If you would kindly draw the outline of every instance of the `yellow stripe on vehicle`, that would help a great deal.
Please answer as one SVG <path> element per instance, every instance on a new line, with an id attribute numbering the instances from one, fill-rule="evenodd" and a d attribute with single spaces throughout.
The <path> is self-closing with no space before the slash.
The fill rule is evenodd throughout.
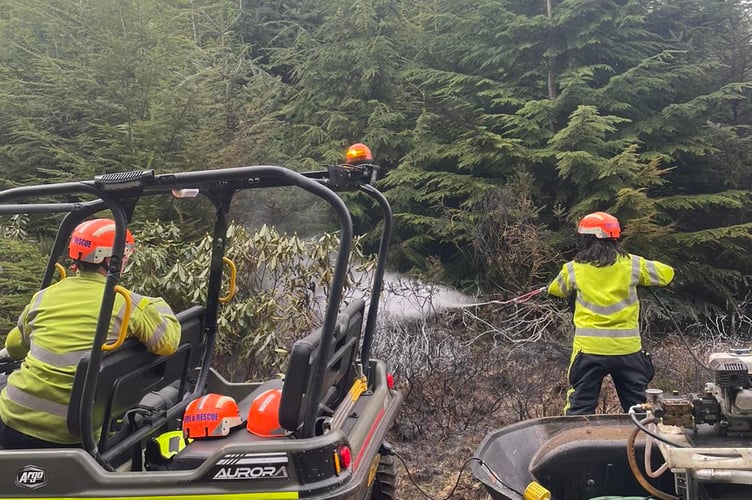
<path id="1" fill-rule="evenodd" d="M 355 380 L 348 393 L 349 399 L 345 399 L 340 406 L 335 412 L 329 424 L 331 429 L 339 429 L 351 413 L 352 409 L 359 398 L 367 389 L 367 380 L 365 376 L 360 376 Z"/>
<path id="2" fill-rule="evenodd" d="M 212 499 L 237 500 L 297 500 L 299 497 L 297 492 L 277 492 L 255 493 L 248 493 L 234 492 L 236 493 L 212 494 L 174 495 L 144 496 L 124 496 L 120 495 L 111 497 L 36 497 L 11 498 L 5 500 L 208 500 Z"/>

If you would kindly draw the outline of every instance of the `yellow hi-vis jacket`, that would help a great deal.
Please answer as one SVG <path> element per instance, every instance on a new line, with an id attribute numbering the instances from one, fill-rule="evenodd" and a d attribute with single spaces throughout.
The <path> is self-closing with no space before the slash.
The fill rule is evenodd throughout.
<path id="1" fill-rule="evenodd" d="M 615 263 L 609 266 L 599 267 L 589 264 L 571 261 L 564 264 L 558 276 L 548 287 L 548 294 L 564 298 L 576 292 L 574 316 L 575 334 L 573 346 L 573 356 L 578 352 L 600 355 L 618 355 L 635 353 L 642 349 L 639 328 L 639 303 L 636 286 L 640 285 L 647 286 L 667 286 L 674 277 L 674 268 L 657 261 L 652 261 L 636 255 L 619 256 Z"/>
<path id="2" fill-rule="evenodd" d="M 105 277 L 97 272 L 83 271 L 79 275 L 66 278 L 36 293 L 19 317 L 18 324 L 7 336 L 6 348 L 13 359 L 25 359 L 20 368 L 9 376 L 7 386 L 0 394 L 0 417 L 4 423 L 15 430 L 36 438 L 59 444 L 80 444 L 80 438 L 69 433 L 67 425 L 68 406 L 77 364 L 83 355 L 91 351 L 105 284 Z M 179 344 L 181 331 L 179 322 L 171 309 L 163 299 L 142 296 L 131 292 L 132 309 L 127 333 L 145 344 L 150 351 L 162 355 L 173 353 Z M 125 298 L 116 294 L 108 339 L 113 340 L 117 338 L 125 311 Z"/>

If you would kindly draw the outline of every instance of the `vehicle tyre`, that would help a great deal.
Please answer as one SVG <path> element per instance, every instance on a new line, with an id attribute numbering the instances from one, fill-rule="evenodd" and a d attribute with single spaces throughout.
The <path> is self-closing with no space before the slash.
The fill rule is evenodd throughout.
<path id="1" fill-rule="evenodd" d="M 396 498 L 397 477 L 395 455 L 381 455 L 374 482 L 371 496 L 371 500 L 392 500 Z"/>

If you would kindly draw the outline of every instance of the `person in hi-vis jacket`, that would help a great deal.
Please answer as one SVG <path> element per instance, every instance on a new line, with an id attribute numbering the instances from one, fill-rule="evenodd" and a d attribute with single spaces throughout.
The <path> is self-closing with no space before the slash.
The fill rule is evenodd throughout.
<path id="1" fill-rule="evenodd" d="M 619 221 L 613 216 L 603 212 L 595 212 L 586 216 L 579 222 L 577 230 L 582 246 L 572 261 L 566 263 L 546 290 L 551 295 L 563 298 L 573 297 L 575 334 L 568 372 L 569 388 L 563 413 L 569 415 L 591 414 L 595 412 L 604 377 L 611 374 L 622 408 L 625 413 L 634 405 L 645 402 L 645 391 L 654 374 L 653 364 L 649 354 L 642 349 L 639 327 L 639 301 L 636 286 L 667 286 L 674 278 L 674 269 L 666 264 L 628 253 L 622 249 L 618 242 L 621 232 Z"/>
<path id="2" fill-rule="evenodd" d="M 21 314 L 16 327 L 10 331 L 0 357 L 24 361 L 20 367 L 9 375 L 6 386 L 0 394 L 0 448 L 11 449 L 80 446 L 80 437 L 70 434 L 67 425 L 68 407 L 77 365 L 81 358 L 90 352 L 98 321 L 115 235 L 115 223 L 109 219 L 95 219 L 81 223 L 73 232 L 69 246 L 69 256 L 76 262 L 77 275 L 66 278 L 36 293 Z M 169 305 L 161 297 L 146 297 L 129 291 L 131 302 L 128 335 L 136 338 L 155 354 L 166 355 L 174 352 L 180 343 L 181 325 Z M 125 314 L 126 300 L 118 293 L 115 299 L 108 338 L 117 338 Z M 133 251 L 135 241 L 127 230 L 122 269 Z"/>

